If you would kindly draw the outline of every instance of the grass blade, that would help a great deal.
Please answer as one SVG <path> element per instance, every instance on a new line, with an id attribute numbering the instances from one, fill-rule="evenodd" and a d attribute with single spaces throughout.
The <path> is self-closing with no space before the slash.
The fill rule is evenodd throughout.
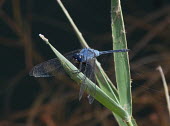
<path id="1" fill-rule="evenodd" d="M 131 92 L 131 88 L 130 73 L 129 62 L 127 53 L 121 52 L 123 53 L 114 53 L 115 70 L 117 86 L 118 87 L 118 91 L 120 102 L 121 105 L 128 111 L 129 115 L 132 115 L 132 109 Z M 111 0 L 111 10 L 112 28 L 113 44 L 113 48 L 116 49 L 123 49 L 127 48 L 127 44 L 124 25 L 122 11 L 121 12 L 120 0 Z"/>
<path id="2" fill-rule="evenodd" d="M 159 70 L 162 80 L 164 88 L 165 95 L 167 103 L 168 113 L 169 111 L 169 118 L 170 116 L 170 97 L 167 83 L 165 77 L 165 75 L 164 74 L 161 66 L 159 66 L 158 65 L 157 70 Z"/>

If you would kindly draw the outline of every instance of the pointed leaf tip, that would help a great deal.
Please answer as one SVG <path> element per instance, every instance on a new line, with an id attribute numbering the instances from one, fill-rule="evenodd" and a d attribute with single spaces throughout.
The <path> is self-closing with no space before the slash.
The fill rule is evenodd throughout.
<path id="1" fill-rule="evenodd" d="M 39 34 L 39 37 L 47 43 L 45 44 L 49 44 L 49 43 L 48 39 L 44 36 L 45 35 Z"/>

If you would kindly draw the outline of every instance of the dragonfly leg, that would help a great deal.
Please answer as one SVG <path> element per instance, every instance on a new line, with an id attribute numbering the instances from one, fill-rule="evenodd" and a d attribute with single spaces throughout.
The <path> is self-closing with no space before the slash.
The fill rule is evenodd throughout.
<path id="1" fill-rule="evenodd" d="M 81 72 L 82 68 L 82 62 L 80 62 L 79 66 L 79 70 L 75 70 L 74 69 L 73 74 L 77 74 Z"/>
<path id="2" fill-rule="evenodd" d="M 89 103 L 90 104 L 92 104 L 94 100 L 94 96 L 93 98 L 90 94 L 87 96 Z"/>
<path id="3" fill-rule="evenodd" d="M 81 72 L 82 71 L 77 70 L 73 70 L 73 74 L 77 74 Z"/>

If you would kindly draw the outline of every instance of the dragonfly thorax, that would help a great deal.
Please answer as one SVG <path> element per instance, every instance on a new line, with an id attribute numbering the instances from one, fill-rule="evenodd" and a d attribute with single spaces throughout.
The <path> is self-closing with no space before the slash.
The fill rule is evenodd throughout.
<path id="1" fill-rule="evenodd" d="M 85 62 L 85 63 L 90 60 L 94 58 L 95 58 L 100 55 L 98 50 L 96 50 L 89 48 L 86 48 L 82 49 L 79 53 L 75 53 L 73 56 L 73 58 L 79 62 Z"/>

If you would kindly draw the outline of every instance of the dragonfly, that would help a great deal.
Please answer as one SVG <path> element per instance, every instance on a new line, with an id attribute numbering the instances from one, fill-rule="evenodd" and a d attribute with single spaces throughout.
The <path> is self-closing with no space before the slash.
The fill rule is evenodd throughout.
<path id="1" fill-rule="evenodd" d="M 126 52 L 130 50 L 128 49 L 122 49 L 114 50 L 100 51 L 90 48 L 82 48 L 84 49 L 79 49 L 68 53 L 64 55 L 67 59 L 73 63 L 79 70 L 79 72 L 83 72 L 85 76 L 83 80 L 82 81 L 80 88 L 79 95 L 79 99 L 80 101 L 82 97 L 86 89 L 87 89 L 86 78 L 88 78 L 94 82 L 95 84 L 95 79 L 96 63 L 97 57 L 99 57 L 101 55 L 118 52 Z M 29 74 L 30 76 L 39 77 L 50 77 L 54 76 L 58 73 L 60 68 L 62 68 L 60 62 L 57 58 L 54 58 L 39 64 L 33 67 Z M 90 104 L 92 104 L 94 100 L 94 97 L 89 94 L 87 97 Z"/>

